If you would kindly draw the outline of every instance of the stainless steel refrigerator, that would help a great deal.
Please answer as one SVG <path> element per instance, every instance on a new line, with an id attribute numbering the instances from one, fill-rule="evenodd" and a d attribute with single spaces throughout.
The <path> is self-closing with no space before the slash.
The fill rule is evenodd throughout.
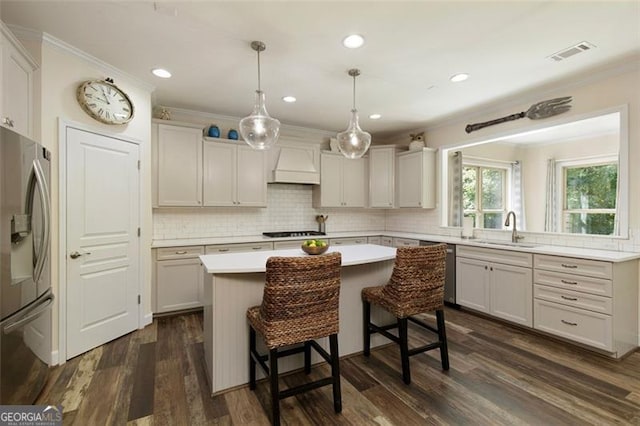
<path id="1" fill-rule="evenodd" d="M 54 298 L 51 290 L 50 251 L 50 202 L 48 184 L 50 173 L 50 153 L 39 144 L 5 128 L 0 127 L 0 349 L 0 405 L 33 404 L 47 380 L 52 347 L 51 336 L 51 309 Z"/>

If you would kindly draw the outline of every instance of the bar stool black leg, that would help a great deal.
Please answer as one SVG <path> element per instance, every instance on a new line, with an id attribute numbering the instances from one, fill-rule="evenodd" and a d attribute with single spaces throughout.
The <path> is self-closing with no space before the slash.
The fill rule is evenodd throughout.
<path id="1" fill-rule="evenodd" d="M 411 380 L 409 360 L 408 339 L 408 321 L 406 317 L 397 319 L 399 332 L 399 342 L 401 355 L 401 359 L 403 380 L 406 385 L 410 384 Z"/>
<path id="2" fill-rule="evenodd" d="M 269 354 L 270 368 L 269 374 L 270 378 L 270 389 L 272 404 L 272 425 L 276 426 L 280 426 L 279 394 L 278 377 L 278 364 L 277 349 L 271 349 Z"/>
<path id="3" fill-rule="evenodd" d="M 332 375 L 332 383 L 334 406 L 334 411 L 339 414 L 342 410 L 341 389 L 340 379 L 339 358 L 338 342 L 338 338 L 337 334 L 333 334 L 329 336 L 330 344 L 331 367 Z"/>
<path id="4" fill-rule="evenodd" d="M 369 326 L 370 322 L 370 302 L 366 301 L 363 301 L 363 340 L 364 342 L 363 355 L 367 357 L 370 355 L 370 330 Z"/>
<path id="5" fill-rule="evenodd" d="M 309 342 L 305 342 L 304 345 L 304 368 L 305 374 L 310 374 L 311 370 L 311 343 Z"/>
<path id="6" fill-rule="evenodd" d="M 446 336 L 444 314 L 444 310 L 437 310 L 436 314 L 438 333 L 440 345 L 440 351 L 442 367 L 443 370 L 449 370 L 449 363 L 447 341 Z"/>
<path id="7" fill-rule="evenodd" d="M 252 354 L 256 354 L 256 332 L 250 324 L 249 329 L 249 346 L 250 350 L 249 355 L 249 366 L 250 378 L 249 382 L 251 390 L 255 390 L 256 386 L 256 363 L 252 355 Z"/>

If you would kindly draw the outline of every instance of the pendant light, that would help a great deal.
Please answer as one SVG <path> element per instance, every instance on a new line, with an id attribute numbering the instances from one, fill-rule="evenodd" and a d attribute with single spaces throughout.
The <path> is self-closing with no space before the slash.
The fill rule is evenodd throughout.
<path id="1" fill-rule="evenodd" d="M 257 52 L 258 62 L 258 89 L 256 92 L 255 104 L 252 113 L 239 121 L 239 129 L 242 136 L 246 143 L 254 149 L 261 150 L 268 149 L 275 144 L 279 136 L 280 124 L 279 120 L 270 117 L 266 110 L 265 101 L 265 94 L 261 91 L 260 80 L 260 52 L 266 50 L 266 45 L 262 42 L 254 40 L 251 44 L 251 48 Z"/>
<path id="2" fill-rule="evenodd" d="M 371 143 L 371 135 L 360 128 L 358 121 L 358 113 L 355 105 L 356 83 L 355 84 L 356 77 L 360 75 L 360 71 L 357 69 L 349 69 L 348 74 L 353 77 L 353 107 L 351 111 L 351 118 L 348 126 L 346 130 L 337 134 L 338 145 L 339 149 L 346 158 L 355 159 L 362 157 L 368 149 Z"/>

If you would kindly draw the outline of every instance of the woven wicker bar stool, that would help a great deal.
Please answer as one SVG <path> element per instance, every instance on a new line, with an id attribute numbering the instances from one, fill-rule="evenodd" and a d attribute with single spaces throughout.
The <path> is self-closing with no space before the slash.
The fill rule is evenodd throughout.
<path id="1" fill-rule="evenodd" d="M 280 425 L 279 400 L 323 386 L 332 385 L 334 409 L 336 413 L 341 413 L 342 407 L 340 381 L 338 343 L 337 334 L 339 330 L 339 309 L 341 253 L 332 253 L 326 255 L 302 257 L 272 257 L 267 260 L 266 275 L 262 305 L 248 308 L 250 355 L 249 359 L 250 387 L 253 391 L 256 386 L 256 363 L 258 363 L 269 377 L 272 403 L 272 424 Z M 281 391 L 278 386 L 278 358 L 303 352 L 305 373 L 309 374 L 311 370 L 311 350 L 312 346 L 330 364 L 332 375 L 328 377 Z M 256 348 L 256 331 L 261 335 L 269 351 L 268 355 L 261 355 Z M 328 353 L 314 340 L 329 336 L 330 353 Z M 281 347 L 303 343 L 303 345 L 287 349 Z"/>
<path id="2" fill-rule="evenodd" d="M 392 275 L 388 283 L 382 286 L 364 288 L 361 293 L 363 304 L 364 356 L 370 356 L 370 335 L 376 333 L 380 333 L 400 346 L 403 381 L 409 385 L 411 381 L 409 357 L 429 350 L 440 348 L 442 370 L 449 370 L 449 362 L 443 309 L 446 249 L 446 244 L 420 247 L 398 247 Z M 408 349 L 408 320 L 437 334 L 439 341 L 417 348 Z M 377 305 L 394 315 L 398 323 L 383 326 L 372 324 L 370 317 L 371 304 Z M 430 311 L 436 311 L 437 329 L 412 316 Z M 398 337 L 387 331 L 398 327 Z"/>

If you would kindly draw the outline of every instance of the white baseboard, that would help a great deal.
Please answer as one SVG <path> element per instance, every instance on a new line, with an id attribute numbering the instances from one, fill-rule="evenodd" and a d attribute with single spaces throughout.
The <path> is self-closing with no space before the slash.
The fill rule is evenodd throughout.
<path id="1" fill-rule="evenodd" d="M 153 314 L 154 313 L 150 312 L 143 317 L 143 321 L 139 329 L 141 329 L 152 323 L 153 319 Z"/>
<path id="2" fill-rule="evenodd" d="M 51 359 L 50 366 L 55 366 L 59 364 L 59 354 L 58 350 L 55 350 L 51 352 Z"/>

